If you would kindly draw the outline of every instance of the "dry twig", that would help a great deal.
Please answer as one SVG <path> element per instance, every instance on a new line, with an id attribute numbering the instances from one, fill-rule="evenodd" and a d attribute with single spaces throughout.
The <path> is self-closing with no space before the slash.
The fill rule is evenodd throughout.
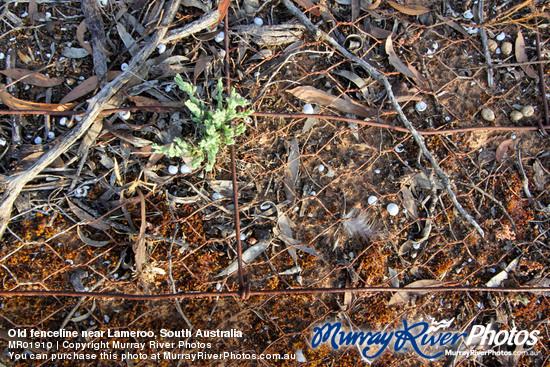
<path id="1" fill-rule="evenodd" d="M 157 46 L 163 39 L 167 31 L 167 28 L 173 19 L 179 6 L 180 0 L 173 0 L 167 4 L 167 10 L 159 28 L 139 52 L 131 61 L 127 70 L 105 86 L 97 95 L 90 99 L 87 111 L 84 119 L 69 132 L 59 143 L 46 153 L 27 170 L 19 175 L 5 179 L 3 183 L 4 189 L 0 206 L 0 238 L 3 236 L 10 220 L 13 204 L 25 185 L 33 179 L 43 170 L 55 161 L 59 156 L 65 152 L 80 138 L 85 134 L 103 109 L 107 106 L 109 100 L 126 82 L 130 80 L 147 59 L 155 50 Z"/>
<path id="2" fill-rule="evenodd" d="M 484 232 L 477 222 L 463 209 L 451 187 L 451 185 L 446 173 L 440 168 L 437 161 L 424 144 L 422 137 L 404 114 L 392 91 L 390 82 L 386 76 L 381 73 L 366 61 L 354 55 L 348 51 L 333 38 L 312 24 L 307 17 L 288 0 L 282 0 L 288 10 L 304 24 L 310 33 L 315 39 L 325 41 L 337 50 L 347 58 L 355 62 L 368 72 L 373 78 L 383 85 L 394 108 L 400 119 L 411 134 L 425 157 L 430 163 L 438 175 L 446 189 L 453 203 L 457 209 L 462 215 L 478 232 L 484 238 Z"/>

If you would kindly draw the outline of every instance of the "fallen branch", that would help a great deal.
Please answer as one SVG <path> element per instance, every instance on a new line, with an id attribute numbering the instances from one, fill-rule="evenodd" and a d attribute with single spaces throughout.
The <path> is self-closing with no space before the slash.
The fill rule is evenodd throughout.
<path id="1" fill-rule="evenodd" d="M 404 114 L 392 91 L 388 78 L 377 70 L 366 61 L 354 55 L 348 51 L 333 38 L 313 25 L 305 15 L 288 0 L 282 0 L 289 11 L 305 25 L 307 30 L 316 40 L 320 40 L 326 42 L 347 58 L 355 62 L 368 72 L 374 79 L 383 85 L 392 104 L 400 119 L 413 137 L 423 154 L 432 166 L 441 180 L 453 203 L 457 209 L 462 215 L 478 232 L 484 238 L 484 232 L 477 222 L 463 209 L 451 187 L 449 179 L 444 171 L 440 168 L 438 163 L 425 145 L 422 137 Z"/>
<path id="2" fill-rule="evenodd" d="M 16 176 L 7 178 L 3 183 L 5 188 L 0 205 L 0 238 L 3 236 L 10 220 L 12 208 L 15 201 L 26 184 L 33 179 L 42 171 L 56 160 L 59 156 L 65 152 L 80 138 L 84 135 L 104 108 L 107 107 L 109 99 L 127 82 L 133 77 L 142 66 L 147 59 L 155 50 L 157 46 L 163 39 L 167 31 L 167 28 L 172 21 L 180 4 L 180 0 L 174 0 L 167 4 L 167 10 L 159 28 L 139 52 L 134 56 L 129 64 L 128 69 L 102 88 L 100 92 L 89 100 L 88 108 L 84 119 L 69 132 L 62 140 L 46 153 L 28 169 L 21 174 Z"/>

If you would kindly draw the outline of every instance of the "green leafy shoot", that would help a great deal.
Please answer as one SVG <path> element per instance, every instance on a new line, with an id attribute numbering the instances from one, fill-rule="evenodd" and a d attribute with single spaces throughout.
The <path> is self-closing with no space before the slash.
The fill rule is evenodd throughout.
<path id="1" fill-rule="evenodd" d="M 215 163 L 217 154 L 224 146 L 235 144 L 235 137 L 244 133 L 246 129 L 245 123 L 240 123 L 232 128 L 231 123 L 235 118 L 247 118 L 253 111 L 245 108 L 250 104 L 247 100 L 241 96 L 232 87 L 230 96 L 224 100 L 223 93 L 223 85 L 221 79 L 218 80 L 214 97 L 217 102 L 215 110 L 210 109 L 206 104 L 195 96 L 197 87 L 187 82 L 186 83 L 179 74 L 174 79 L 181 90 L 187 94 L 188 98 L 184 103 L 191 113 L 190 118 L 196 125 L 199 134 L 198 143 L 187 142 L 179 138 L 174 138 L 173 142 L 167 147 L 153 144 L 153 148 L 156 152 L 161 153 L 169 157 L 179 157 L 188 156 L 192 158 L 192 170 L 198 169 L 204 162 L 206 171 L 211 171 Z"/>

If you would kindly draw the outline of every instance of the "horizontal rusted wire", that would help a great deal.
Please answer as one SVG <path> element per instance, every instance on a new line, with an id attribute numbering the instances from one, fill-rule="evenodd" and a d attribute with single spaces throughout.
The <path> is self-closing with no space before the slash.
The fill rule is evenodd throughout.
<path id="1" fill-rule="evenodd" d="M 354 123 L 367 126 L 383 128 L 400 132 L 409 133 L 407 129 L 403 127 L 372 121 L 366 121 L 360 119 L 328 115 L 310 114 L 274 113 L 255 112 L 250 116 L 260 117 L 283 118 L 316 118 L 328 120 Z M 539 130 L 539 126 L 478 126 L 474 127 L 433 130 L 416 130 L 422 135 L 437 135 L 485 131 L 535 131 Z M 186 110 L 186 107 L 158 106 L 135 106 L 103 110 L 100 114 L 110 114 L 128 111 L 159 112 L 173 112 Z M 63 111 L 37 110 L 30 109 L 28 110 L 0 110 L 0 115 L 30 115 L 34 114 L 39 115 L 66 116 L 80 116 L 85 115 L 85 111 Z M 543 129 L 550 129 L 550 125 L 543 125 Z"/>
<path id="2" fill-rule="evenodd" d="M 288 289 L 260 290 L 213 292 L 190 292 L 170 294 L 151 295 L 137 294 L 90 292 L 60 291 L 0 291 L 0 297 L 80 297 L 103 298 L 125 299 L 132 300 L 160 300 L 189 299 L 215 297 L 233 297 L 248 298 L 252 296 L 295 295 L 302 294 L 330 294 L 353 293 L 379 293 L 402 292 L 412 293 L 417 292 L 486 292 L 493 293 L 550 292 L 550 287 L 522 287 L 518 288 L 496 287 L 448 287 L 441 286 L 437 287 L 408 287 L 404 288 L 388 287 L 368 287 L 346 288 L 300 288 Z"/>

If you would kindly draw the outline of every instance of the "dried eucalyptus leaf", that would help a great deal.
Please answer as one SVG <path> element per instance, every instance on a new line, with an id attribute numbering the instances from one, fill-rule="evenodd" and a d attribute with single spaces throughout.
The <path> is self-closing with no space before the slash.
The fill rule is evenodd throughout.
<path id="1" fill-rule="evenodd" d="M 266 240 L 262 240 L 242 253 L 242 261 L 243 265 L 250 264 L 253 260 L 267 249 L 270 243 L 270 242 Z M 224 277 L 230 275 L 238 270 L 238 263 L 239 262 L 235 261 L 215 277 Z"/>

